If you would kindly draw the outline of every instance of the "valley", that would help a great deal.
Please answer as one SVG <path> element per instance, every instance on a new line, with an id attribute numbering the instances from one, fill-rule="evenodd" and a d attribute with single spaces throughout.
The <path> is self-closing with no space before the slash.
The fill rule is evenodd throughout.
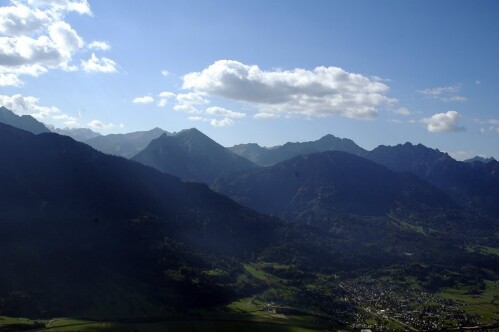
<path id="1" fill-rule="evenodd" d="M 275 151 L 280 155 L 290 147 L 292 157 L 263 167 L 225 148 L 195 128 L 172 134 L 161 129 L 118 136 L 96 136 L 86 131 L 70 133 L 84 142 L 56 133 L 34 133 L 0 122 L 0 266 L 0 331 L 335 331 L 414 331 L 496 329 L 499 321 L 499 228 L 496 206 L 490 202 L 497 198 L 499 163 L 494 160 L 461 162 L 430 148 L 408 144 L 390 149 L 383 162 L 364 157 L 373 152 L 358 148 L 354 154 L 348 152 L 356 143 L 331 136 L 304 144 L 296 143 L 266 150 L 267 158 Z M 96 150 L 84 141 L 98 139 L 110 154 Z M 417 160 L 419 173 L 394 161 Z M 14 124 L 33 125 L 33 121 L 5 115 Z M 442 182 L 432 182 L 428 174 L 441 174 L 446 169 Z M 135 156 L 131 152 L 143 147 Z"/>

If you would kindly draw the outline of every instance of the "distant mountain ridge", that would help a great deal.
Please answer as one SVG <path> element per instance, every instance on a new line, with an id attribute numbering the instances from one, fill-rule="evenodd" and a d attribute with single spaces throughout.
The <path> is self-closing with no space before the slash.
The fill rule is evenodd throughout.
<path id="1" fill-rule="evenodd" d="M 58 134 L 68 136 L 80 142 L 85 142 L 90 139 L 101 136 L 102 135 L 96 132 L 95 132 L 88 128 L 52 128 L 51 131 Z"/>
<path id="2" fill-rule="evenodd" d="M 376 163 L 348 153 L 337 151 L 331 151 L 300 156 L 268 167 L 221 178 L 212 186 L 216 190 L 227 195 L 240 203 L 263 213 L 274 215 L 289 221 L 317 223 L 338 214 L 375 215 L 384 215 L 401 208 L 410 211 L 418 211 L 424 209 L 460 209 L 457 205 L 444 193 L 412 174 L 394 172 Z"/>
<path id="3" fill-rule="evenodd" d="M 475 157 L 468 159 L 464 160 L 464 162 L 469 162 L 467 163 L 474 162 L 478 162 L 487 163 L 495 161 L 497 161 L 496 159 L 492 157 L 487 157 L 489 158 L 479 156 L 475 156 Z"/>
<path id="4" fill-rule="evenodd" d="M 289 142 L 283 145 L 268 148 L 262 147 L 255 143 L 243 144 L 236 145 L 229 148 L 233 152 L 246 158 L 258 165 L 263 166 L 273 165 L 279 162 L 301 155 L 318 152 L 331 151 L 342 151 L 361 156 L 365 154 L 367 151 L 360 147 L 351 140 L 344 138 L 339 138 L 329 134 L 315 141 L 293 143 Z"/>
<path id="5" fill-rule="evenodd" d="M 155 168 L 166 173 L 172 174 L 185 180 L 201 182 L 210 184 L 218 177 L 257 168 L 252 162 L 228 150 L 205 135 L 195 128 L 183 130 L 173 135 L 164 134 L 152 141 L 147 147 L 131 159 Z"/>
<path id="6" fill-rule="evenodd" d="M 494 160 L 487 163 L 471 163 L 456 161 L 447 154 L 420 144 L 416 145 L 406 143 L 393 146 L 379 146 L 366 154 L 366 158 L 385 166 L 392 170 L 399 172 L 410 172 L 415 174 L 444 191 L 458 203 L 470 210 L 494 216 L 499 218 L 499 205 L 497 201 L 499 194 L 499 163 Z"/>
<path id="7" fill-rule="evenodd" d="M 45 133 L 51 132 L 45 125 L 38 121 L 30 115 L 26 115 L 18 116 L 13 112 L 6 108 L 2 106 L 0 109 L 0 122 L 14 127 L 28 131 L 34 134 Z"/>
<path id="8" fill-rule="evenodd" d="M 140 131 L 123 134 L 111 134 L 92 138 L 85 141 L 85 143 L 102 152 L 113 155 L 121 156 L 129 159 L 145 148 L 153 140 L 164 134 L 170 134 L 161 128 L 154 128 L 147 131 Z"/>

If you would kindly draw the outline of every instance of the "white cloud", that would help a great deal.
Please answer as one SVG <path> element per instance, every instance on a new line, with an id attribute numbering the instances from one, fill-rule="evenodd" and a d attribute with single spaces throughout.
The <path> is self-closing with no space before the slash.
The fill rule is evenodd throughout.
<path id="1" fill-rule="evenodd" d="M 408 108 L 404 107 L 400 107 L 400 108 L 393 110 L 393 113 L 406 116 L 411 115 L 412 113 Z"/>
<path id="2" fill-rule="evenodd" d="M 171 92 L 167 91 L 163 91 L 165 92 L 162 92 L 158 95 L 160 99 L 157 104 L 158 107 L 163 107 L 167 105 L 169 99 L 176 97 L 175 96 L 175 94 Z"/>
<path id="3" fill-rule="evenodd" d="M 195 116 L 189 116 L 188 119 L 189 121 L 202 122 L 209 122 L 210 120 L 211 119 L 203 118 L 205 117 Z"/>
<path id="4" fill-rule="evenodd" d="M 56 47 L 62 55 L 63 59 L 69 60 L 74 52 L 80 48 L 82 48 L 84 44 L 83 40 L 77 33 L 67 22 L 59 21 L 49 26 L 49 29 L 48 29 L 51 40 L 55 43 Z"/>
<path id="5" fill-rule="evenodd" d="M 150 104 L 154 102 L 154 98 L 148 95 L 140 97 L 138 97 L 134 98 L 132 101 L 133 103 L 138 104 Z"/>
<path id="6" fill-rule="evenodd" d="M 211 119 L 210 121 L 210 124 L 214 127 L 223 127 L 230 126 L 234 124 L 234 120 L 233 120 L 229 118 L 224 118 L 220 120 L 215 119 Z"/>
<path id="7" fill-rule="evenodd" d="M 484 129 L 483 127 L 479 129 L 480 133 L 483 134 L 486 132 L 485 127 Z"/>
<path id="8" fill-rule="evenodd" d="M 39 104 L 39 99 L 35 97 L 31 96 L 24 96 L 20 94 L 16 94 L 11 96 L 4 95 L 0 95 L 0 104 L 10 110 L 19 115 L 30 115 L 35 117 L 38 119 L 42 119 L 52 114 L 60 113 L 60 110 L 56 107 L 52 106 L 52 107 L 43 106 Z"/>
<path id="9" fill-rule="evenodd" d="M 478 155 L 476 153 L 472 151 L 464 151 L 460 150 L 458 151 L 448 152 L 449 155 L 453 158 L 457 160 L 461 161 L 472 158 Z"/>
<path id="10" fill-rule="evenodd" d="M 57 125 L 62 123 L 66 126 L 73 127 L 78 125 L 76 118 L 64 113 L 58 108 L 54 106 L 44 106 L 39 104 L 39 99 L 33 96 L 24 96 L 20 94 L 16 94 L 11 96 L 5 95 L 0 95 L 0 106 L 4 106 L 18 115 L 30 115 L 39 121 L 49 125 Z"/>
<path id="11" fill-rule="evenodd" d="M 112 60 L 108 58 L 103 57 L 99 58 L 92 52 L 91 58 L 87 60 L 83 60 L 81 61 L 83 68 L 86 72 L 113 73 L 117 71 L 117 67 L 116 63 Z"/>
<path id="12" fill-rule="evenodd" d="M 161 70 L 161 75 L 166 77 L 167 76 L 171 75 L 169 74 L 171 73 L 167 70 Z"/>
<path id="13" fill-rule="evenodd" d="M 280 117 L 279 114 L 274 113 L 270 113 L 260 112 L 258 113 L 257 113 L 252 117 L 255 119 L 275 119 Z"/>
<path id="14" fill-rule="evenodd" d="M 455 132 L 464 131 L 465 128 L 459 126 L 459 122 L 461 117 L 458 112 L 454 111 L 449 111 L 445 113 L 439 113 L 435 114 L 429 118 L 424 118 L 422 121 L 427 124 L 427 130 L 430 132 Z"/>
<path id="15" fill-rule="evenodd" d="M 203 122 L 210 123 L 211 126 L 216 127 L 224 127 L 233 125 L 235 123 L 233 119 L 228 118 L 218 119 L 212 119 L 199 116 L 189 116 L 188 119 L 189 121 L 198 122 Z"/>
<path id="16" fill-rule="evenodd" d="M 52 20 L 48 13 L 38 9 L 32 9 L 20 3 L 13 6 L 8 6 L 0 7 L 0 33 L 5 35 L 16 36 L 33 33 L 39 31 L 39 30 L 48 26 Z"/>
<path id="17" fill-rule="evenodd" d="M 66 114 L 62 114 L 58 115 L 52 116 L 53 119 L 58 120 L 65 124 L 66 126 L 71 127 L 79 126 L 76 118 L 72 116 L 70 116 Z"/>
<path id="18" fill-rule="evenodd" d="M 475 84 L 477 85 L 480 85 L 481 83 L 481 81 L 479 80 L 475 80 Z"/>
<path id="19" fill-rule="evenodd" d="M 238 101 L 251 103 L 262 113 L 270 113 L 306 116 L 319 116 L 340 115 L 360 119 L 370 119 L 376 116 L 379 107 L 396 102 L 397 101 L 386 96 L 390 87 L 382 83 L 359 74 L 351 73 L 337 67 L 318 67 L 313 70 L 297 69 L 286 71 L 264 71 L 255 65 L 251 66 L 232 60 L 219 60 L 200 72 L 193 72 L 184 76 L 183 88 L 210 95 L 218 96 Z"/>
<path id="20" fill-rule="evenodd" d="M 467 98 L 458 94 L 461 88 L 458 84 L 453 86 L 449 86 L 432 88 L 421 90 L 417 90 L 417 92 L 425 96 L 425 97 L 445 101 L 463 102 L 467 101 Z"/>
<path id="21" fill-rule="evenodd" d="M 110 50 L 111 46 L 107 42 L 103 41 L 92 41 L 88 46 L 88 48 L 94 50 L 98 50 L 105 51 Z"/>
<path id="22" fill-rule="evenodd" d="M 489 124 L 498 125 L 499 125 L 499 119 L 490 119 L 488 122 Z"/>
<path id="23" fill-rule="evenodd" d="M 53 69 L 61 69 L 67 71 L 75 71 L 79 68 L 71 63 L 74 54 L 83 49 L 85 42 L 71 25 L 63 20 L 68 12 L 91 15 L 91 10 L 87 0 L 12 0 L 12 5 L 0 7 L 0 86 L 23 86 L 22 76 L 31 76 L 36 77 Z M 89 60 L 87 68 L 102 72 L 116 71 L 114 61 L 103 58 L 100 63 Z"/>
<path id="24" fill-rule="evenodd" d="M 166 91 L 159 93 L 158 97 L 159 96 L 161 98 L 170 98 L 175 97 L 175 93 L 167 91 Z"/>
<path id="25" fill-rule="evenodd" d="M 116 126 L 112 123 L 106 124 L 98 120 L 93 120 L 86 124 L 92 129 L 97 130 L 108 130 L 113 128 Z"/>
<path id="26" fill-rule="evenodd" d="M 244 113 L 231 111 L 221 107 L 213 106 L 215 107 L 211 107 L 207 108 L 205 112 L 210 115 L 222 116 L 223 117 L 235 119 L 240 119 L 246 117 L 246 114 Z"/>
<path id="27" fill-rule="evenodd" d="M 79 14 L 93 15 L 89 4 L 87 0 L 34 0 L 27 0 L 28 4 L 38 8 L 41 8 L 56 14 L 62 12 L 76 12 Z"/>
<path id="28" fill-rule="evenodd" d="M 173 108 L 177 111 L 183 111 L 192 114 L 203 113 L 196 107 L 200 105 L 207 104 L 208 100 L 203 97 L 200 93 L 192 92 L 182 94 L 177 94 L 176 99 L 176 104 Z"/>

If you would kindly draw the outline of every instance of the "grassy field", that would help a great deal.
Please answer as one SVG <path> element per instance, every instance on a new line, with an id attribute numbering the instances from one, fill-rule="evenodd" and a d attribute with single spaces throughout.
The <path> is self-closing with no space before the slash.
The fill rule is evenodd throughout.
<path id="1" fill-rule="evenodd" d="M 479 314 L 482 317 L 481 322 L 488 323 L 495 321 L 499 321 L 499 283 L 490 281 L 486 281 L 486 288 L 481 294 L 473 295 L 467 294 L 468 290 L 467 289 L 451 288 L 447 288 L 440 295 L 445 298 L 453 300 L 459 303 L 463 304 L 463 309 L 469 313 Z"/>
<path id="2" fill-rule="evenodd" d="M 227 331 L 252 331 L 305 332 L 319 331 L 322 329 L 293 326 L 293 322 L 283 322 L 271 321 L 267 322 L 227 320 L 187 320 L 171 321 L 151 323 L 129 323 L 99 322 L 60 318 L 52 321 L 47 320 L 41 321 L 45 324 L 45 328 L 36 329 L 36 331 L 80 331 L 84 332 L 97 331 L 142 331 L 146 332 L 165 331 L 173 331 L 177 332 L 190 331 L 194 332 L 201 331 L 218 331 L 222 332 Z M 28 319 L 20 318 L 0 317 L 0 330 L 16 331 L 16 326 L 20 328 L 35 322 Z"/>
<path id="3" fill-rule="evenodd" d="M 499 248 L 490 247 L 486 246 L 476 245 L 471 246 L 471 245 L 466 247 L 467 251 L 472 252 L 474 252 L 482 254 L 486 254 L 495 255 L 499 256 Z"/>

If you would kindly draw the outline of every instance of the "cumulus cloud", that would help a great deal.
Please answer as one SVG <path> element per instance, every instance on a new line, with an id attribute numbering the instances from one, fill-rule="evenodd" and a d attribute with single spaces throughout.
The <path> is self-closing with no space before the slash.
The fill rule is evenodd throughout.
<path id="1" fill-rule="evenodd" d="M 246 117 L 246 114 L 241 112 L 237 112 L 231 111 L 221 107 L 213 106 L 215 107 L 211 107 L 207 108 L 205 112 L 210 115 L 220 116 L 228 118 L 236 119 L 240 119 Z"/>
<path id="2" fill-rule="evenodd" d="M 210 124 L 211 126 L 216 127 L 224 127 L 233 125 L 235 122 L 234 120 L 230 118 L 216 119 L 211 118 L 207 118 L 200 116 L 189 116 L 188 119 L 189 121 L 198 122 L 205 122 Z"/>
<path id="3" fill-rule="evenodd" d="M 255 114 L 254 114 L 253 118 L 256 119 L 275 119 L 280 117 L 279 114 L 274 113 L 270 113 L 260 112 Z"/>
<path id="4" fill-rule="evenodd" d="M 167 105 L 168 104 L 168 100 L 174 98 L 176 94 L 168 91 L 163 91 L 165 92 L 161 92 L 158 96 L 160 99 L 158 102 L 157 106 L 159 107 L 163 107 Z"/>
<path id="5" fill-rule="evenodd" d="M 106 124 L 98 120 L 93 120 L 87 123 L 87 125 L 91 128 L 95 130 L 108 130 L 113 128 L 116 126 L 112 123 L 110 123 Z M 119 126 L 122 127 L 122 125 Z"/>
<path id="6" fill-rule="evenodd" d="M 70 12 L 76 12 L 83 15 L 92 15 L 92 13 L 88 0 L 27 0 L 27 3 L 37 8 L 42 8 L 49 11 L 53 13 L 58 13 L 67 11 Z"/>
<path id="7" fill-rule="evenodd" d="M 52 114 L 60 113 L 60 110 L 56 107 L 52 106 L 52 107 L 43 106 L 39 104 L 39 99 L 35 97 L 31 96 L 24 96 L 20 94 L 16 94 L 11 96 L 5 95 L 0 95 L 0 104 L 10 110 L 19 115 L 30 115 L 35 117 L 39 119 L 42 119 Z"/>
<path id="8" fill-rule="evenodd" d="M 428 98 L 436 99 L 444 101 L 459 102 L 463 102 L 467 101 L 467 98 L 459 95 L 461 87 L 458 85 L 449 86 L 432 88 L 421 90 L 417 90 L 417 92 L 423 95 Z"/>
<path id="9" fill-rule="evenodd" d="M 495 125 L 499 125 L 499 119 L 491 119 L 487 121 L 489 122 L 487 123 Z"/>
<path id="10" fill-rule="evenodd" d="M 461 117 L 459 113 L 455 111 L 449 111 L 445 113 L 439 113 L 435 114 L 429 118 L 424 118 L 422 121 L 427 124 L 427 130 L 430 132 L 436 132 L 434 133 L 443 132 L 455 132 L 464 131 L 465 129 L 464 127 L 460 127 L 459 124 Z"/>
<path id="11" fill-rule="evenodd" d="M 37 9 L 32 9 L 20 3 L 16 4 L 18 5 L 10 6 L 0 7 L 0 33 L 6 35 L 16 36 L 34 33 L 48 26 L 52 20 L 47 12 Z"/>
<path id="12" fill-rule="evenodd" d="M 67 71 L 79 70 L 77 66 L 71 63 L 75 53 L 84 49 L 85 42 L 78 33 L 64 18 L 68 12 L 91 15 L 92 13 L 87 0 L 72 1 L 68 0 L 27 0 L 23 1 L 12 1 L 12 5 L 0 7 L 0 86 L 23 86 L 22 76 L 37 76 L 53 69 L 61 69 Z M 105 72 L 115 71 L 116 66 L 113 60 L 103 58 L 100 63 L 95 59 L 85 63 L 90 70 Z M 97 47 L 101 50 L 109 45 L 92 43 L 88 46 Z"/>
<path id="13" fill-rule="evenodd" d="M 166 76 L 165 77 L 170 75 L 170 72 L 167 70 L 161 70 L 161 72 L 160 72 L 162 76 Z"/>
<path id="14" fill-rule="evenodd" d="M 117 67 L 116 62 L 108 58 L 104 57 L 99 58 L 92 52 L 91 58 L 87 60 L 83 60 L 81 61 L 83 69 L 87 72 L 113 73 L 117 71 Z"/>
<path id="15" fill-rule="evenodd" d="M 362 75 L 348 72 L 338 67 L 318 67 L 313 70 L 297 69 L 285 71 L 278 70 L 270 71 L 261 70 L 257 65 L 247 65 L 237 61 L 229 60 L 221 60 L 214 63 L 200 72 L 193 72 L 184 76 L 183 88 L 206 94 L 249 103 L 255 106 L 260 113 L 297 115 L 309 117 L 318 116 L 340 115 L 360 119 L 370 119 L 376 117 L 379 107 L 393 103 L 397 100 L 387 97 L 389 88 L 386 84 Z"/>
<path id="16" fill-rule="evenodd" d="M 216 119 L 212 119 L 210 120 L 210 124 L 214 127 L 223 127 L 230 126 L 234 124 L 234 120 L 233 120 L 229 118 L 224 118 L 220 120 Z"/>
<path id="17" fill-rule="evenodd" d="M 148 95 L 140 97 L 138 97 L 134 98 L 132 101 L 133 103 L 138 104 L 150 104 L 154 102 L 154 98 Z"/>
<path id="18" fill-rule="evenodd" d="M 412 113 L 408 108 L 404 107 L 400 107 L 400 108 L 393 110 L 393 113 L 406 116 L 411 115 Z"/>
<path id="19" fill-rule="evenodd" d="M 58 124 L 62 124 L 68 127 L 73 127 L 78 125 L 76 118 L 70 115 L 64 113 L 58 108 L 54 106 L 47 106 L 41 105 L 39 99 L 33 96 L 24 96 L 21 94 L 16 94 L 11 96 L 5 95 L 0 95 L 0 106 L 4 106 L 18 115 L 30 115 L 44 123 L 53 125 Z"/>
<path id="20" fill-rule="evenodd" d="M 183 94 L 177 94 L 176 99 L 176 104 L 173 108 L 177 111 L 181 111 L 186 112 L 191 114 L 202 113 L 197 107 L 200 105 L 206 104 L 210 101 L 204 98 L 202 94 L 195 92 L 190 92 Z"/>
<path id="21" fill-rule="evenodd" d="M 103 41 L 92 41 L 88 46 L 88 48 L 94 50 L 98 50 L 105 51 L 110 50 L 111 46 L 107 42 Z"/>

